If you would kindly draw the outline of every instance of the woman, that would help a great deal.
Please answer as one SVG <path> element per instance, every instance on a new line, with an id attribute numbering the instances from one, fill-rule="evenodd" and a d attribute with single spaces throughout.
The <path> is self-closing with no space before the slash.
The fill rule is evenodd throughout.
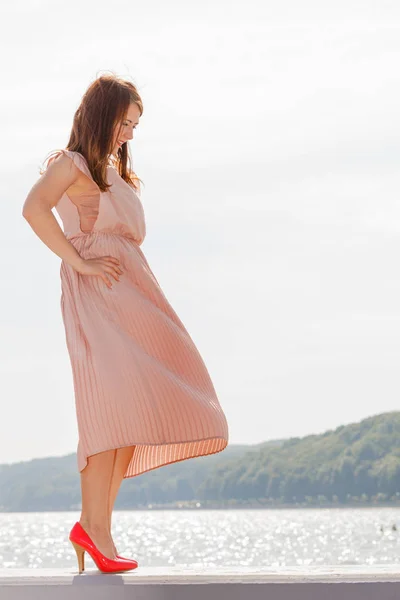
<path id="1" fill-rule="evenodd" d="M 39 238 L 61 259 L 61 309 L 72 370 L 79 440 L 77 450 L 77 461 L 81 479 L 82 507 L 80 519 L 71 530 L 69 537 L 77 553 L 79 572 L 84 571 L 84 551 L 88 552 L 102 572 L 116 572 L 137 567 L 138 562 L 119 557 L 111 535 L 111 519 L 114 503 L 122 480 L 171 463 L 224 450 L 228 442 L 228 425 L 206 367 L 190 336 L 165 296 L 140 247 L 146 235 L 145 219 L 140 197 L 139 179 L 131 168 L 128 144 L 143 112 L 142 101 L 134 84 L 112 74 L 99 77 L 88 87 L 74 116 L 71 134 L 66 148 L 51 153 L 24 203 L 23 215 Z M 52 211 L 54 206 L 61 219 L 63 231 Z"/>

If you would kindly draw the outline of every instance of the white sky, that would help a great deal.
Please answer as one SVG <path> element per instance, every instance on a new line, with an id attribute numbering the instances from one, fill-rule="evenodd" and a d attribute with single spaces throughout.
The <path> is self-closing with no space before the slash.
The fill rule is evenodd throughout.
<path id="1" fill-rule="evenodd" d="M 144 101 L 144 113 L 131 148 L 135 168 L 145 184 L 142 196 L 148 233 L 142 248 L 166 295 L 187 328 L 206 362 L 230 426 L 230 443 L 256 443 L 269 439 L 318 433 L 377 413 L 400 409 L 400 140 L 400 3 L 393 1 L 256 0 L 159 1 L 108 3 L 70 0 L 64 3 L 28 0 L 8 4 L 0 9 L 1 94 L 0 105 L 2 204 L 0 350 L 0 463 L 76 451 L 77 435 L 71 370 L 60 309 L 60 260 L 38 239 L 20 214 L 25 197 L 37 178 L 39 165 L 51 149 L 67 145 L 73 114 L 88 84 L 109 68 L 134 80 Z"/>

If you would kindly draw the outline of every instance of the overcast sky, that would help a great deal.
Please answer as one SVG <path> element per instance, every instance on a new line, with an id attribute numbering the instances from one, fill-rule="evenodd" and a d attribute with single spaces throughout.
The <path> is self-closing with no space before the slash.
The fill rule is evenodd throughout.
<path id="1" fill-rule="evenodd" d="M 181 318 L 205 360 L 230 426 L 230 443 L 257 443 L 269 439 L 318 433 L 386 411 L 400 410 L 400 124 L 400 4 L 394 1 L 318 0 L 228 0 L 119 2 L 115 4 L 73 0 L 63 3 L 29 1 L 8 3 L 0 9 L 0 50 L 2 73 L 0 104 L 2 207 L 0 349 L 0 463 L 75 452 L 77 436 L 72 377 L 60 307 L 60 259 L 38 239 L 20 213 L 27 194 L 39 175 L 39 166 L 50 150 L 67 145 L 73 115 L 88 84 L 108 69 L 136 83 L 145 108 L 131 148 L 135 168 L 145 185 L 142 195 L 148 234 L 141 247 L 173 308 Z"/>

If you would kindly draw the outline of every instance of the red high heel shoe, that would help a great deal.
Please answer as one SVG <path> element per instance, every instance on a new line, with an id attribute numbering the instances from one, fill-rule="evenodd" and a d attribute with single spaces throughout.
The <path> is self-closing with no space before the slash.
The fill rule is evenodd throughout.
<path id="1" fill-rule="evenodd" d="M 84 553 L 87 551 L 95 563 L 99 570 L 105 573 L 115 573 L 135 569 L 138 565 L 137 561 L 123 558 L 110 559 L 100 552 L 79 522 L 76 522 L 69 534 L 69 538 L 76 552 L 78 560 L 79 573 L 84 572 Z"/>

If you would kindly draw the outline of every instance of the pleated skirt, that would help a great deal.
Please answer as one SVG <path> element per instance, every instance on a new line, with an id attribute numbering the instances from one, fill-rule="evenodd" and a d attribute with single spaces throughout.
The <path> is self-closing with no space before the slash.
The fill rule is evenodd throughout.
<path id="1" fill-rule="evenodd" d="M 138 243 L 130 237 L 110 232 L 96 231 L 68 238 L 84 259 L 110 255 L 118 258 L 123 271 L 118 282 L 110 275 L 112 289 L 98 276 L 80 274 L 63 260 L 60 267 L 61 285 L 61 309 L 72 370 L 78 431 L 77 463 L 80 472 L 86 467 L 89 456 L 109 449 L 136 446 L 123 478 L 132 477 L 164 465 L 190 458 L 221 452 L 228 445 L 228 424 L 205 364 L 188 332 L 166 298 Z"/>

